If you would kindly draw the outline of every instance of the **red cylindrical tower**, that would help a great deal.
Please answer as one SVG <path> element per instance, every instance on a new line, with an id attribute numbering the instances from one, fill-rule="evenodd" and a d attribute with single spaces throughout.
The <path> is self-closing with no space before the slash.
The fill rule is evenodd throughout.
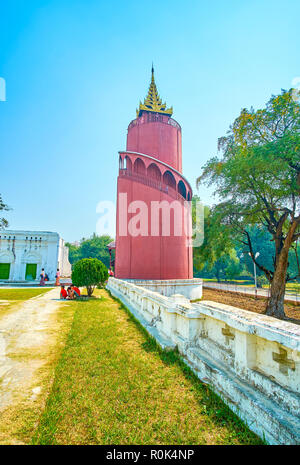
<path id="1" fill-rule="evenodd" d="M 133 279 L 193 279 L 192 249 L 189 240 L 191 235 L 190 214 L 187 204 L 192 197 L 192 189 L 182 173 L 181 129 L 179 124 L 171 118 L 172 108 L 167 109 L 159 97 L 154 78 L 154 71 L 152 67 L 152 76 L 148 94 L 143 105 L 141 102 L 137 114 L 137 118 L 128 125 L 127 148 L 125 152 L 120 152 L 120 159 L 117 194 L 117 220 L 115 274 L 116 278 Z"/>

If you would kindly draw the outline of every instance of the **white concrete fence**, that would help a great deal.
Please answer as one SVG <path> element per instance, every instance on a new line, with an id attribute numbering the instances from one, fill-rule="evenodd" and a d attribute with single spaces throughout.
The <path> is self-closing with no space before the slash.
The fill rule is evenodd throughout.
<path id="1" fill-rule="evenodd" d="M 168 297 L 128 282 L 109 277 L 107 288 L 125 304 L 163 348 L 178 348 L 185 361 L 204 383 L 208 383 L 254 432 L 271 444 L 300 444 L 300 326 L 226 305 L 208 301 L 192 303 L 182 296 L 178 295 Z"/>

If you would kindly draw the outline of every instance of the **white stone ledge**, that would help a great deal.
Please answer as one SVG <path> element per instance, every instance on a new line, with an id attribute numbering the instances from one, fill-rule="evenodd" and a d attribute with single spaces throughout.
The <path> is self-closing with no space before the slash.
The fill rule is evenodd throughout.
<path id="1" fill-rule="evenodd" d="M 195 303 L 201 313 L 220 319 L 225 322 L 230 323 L 230 326 L 241 331 L 275 341 L 292 349 L 300 350 L 300 326 L 286 321 L 279 320 L 269 316 L 248 311 L 224 304 L 208 301 L 201 301 L 201 303 Z"/>
<path id="2" fill-rule="evenodd" d="M 289 413 L 282 414 L 281 409 L 270 399 L 262 395 L 250 385 L 239 380 L 227 370 L 225 371 L 223 367 L 216 363 L 208 353 L 191 347 L 187 352 L 187 359 L 188 363 L 194 370 L 200 379 L 211 385 L 216 393 L 220 395 L 227 405 L 241 418 L 247 423 L 248 427 L 261 437 L 265 437 L 268 442 L 272 444 L 298 444 L 300 435 L 300 426 L 299 422 L 295 416 Z M 280 438 L 280 441 L 274 440 L 274 436 Z"/>
<path id="3" fill-rule="evenodd" d="M 180 279 L 158 280 L 144 280 L 130 279 L 126 281 L 135 285 L 152 291 L 157 292 L 165 296 L 169 296 L 175 294 L 181 294 L 190 300 L 196 300 L 202 298 L 202 290 L 203 280 L 198 278 L 194 278 L 192 279 Z"/>
<path id="4" fill-rule="evenodd" d="M 142 324 L 149 334 L 150 336 L 154 337 L 161 347 L 166 350 L 173 349 L 177 346 L 169 340 L 163 337 L 159 332 L 155 326 L 149 324 L 142 314 L 132 305 L 129 299 L 128 299 L 121 293 L 116 290 L 112 290 L 112 294 L 123 302 L 135 318 Z M 106 287 L 110 290 L 108 286 Z"/>

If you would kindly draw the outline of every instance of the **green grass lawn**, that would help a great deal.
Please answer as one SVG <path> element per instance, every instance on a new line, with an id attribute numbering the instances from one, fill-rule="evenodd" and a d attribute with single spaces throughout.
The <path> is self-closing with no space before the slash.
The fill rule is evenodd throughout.
<path id="1" fill-rule="evenodd" d="M 230 280 L 226 281 L 222 279 L 219 283 L 220 284 L 225 284 L 238 285 L 250 287 L 254 287 L 254 281 L 252 284 L 252 280 Z M 202 282 L 213 282 L 218 283 L 217 279 L 215 278 L 200 278 L 204 281 Z"/>
<path id="2" fill-rule="evenodd" d="M 300 284 L 298 283 L 287 283 L 286 286 L 286 293 L 296 294 L 300 294 Z M 269 287 L 268 283 L 267 285 L 263 285 L 263 288 L 269 288 Z"/>
<path id="3" fill-rule="evenodd" d="M 297 292 L 295 293 L 300 293 L 300 283 L 287 283 L 286 286 L 286 291 Z"/>
<path id="4" fill-rule="evenodd" d="M 254 283 L 249 283 L 249 281 L 241 280 L 232 280 L 227 282 L 223 280 L 219 282 L 221 283 L 219 284 L 240 285 L 244 287 L 253 287 L 254 289 Z M 286 292 L 295 293 L 299 293 L 300 295 L 300 283 L 287 283 L 286 286 Z M 217 280 L 215 279 L 203 278 L 203 282 L 217 282 Z M 264 283 L 263 288 L 267 289 L 269 288 L 269 284 L 265 284 Z"/>
<path id="5" fill-rule="evenodd" d="M 2 288 L 4 289 L 0 289 L 0 300 L 26 300 L 48 292 L 52 288 L 20 288 L 8 289 Z"/>
<path id="6" fill-rule="evenodd" d="M 106 291 L 95 291 L 103 298 L 84 302 L 67 302 L 75 308 L 73 323 L 66 344 L 56 368 L 54 382 L 43 413 L 33 439 L 33 444 L 262 444 L 261 440 L 247 428 L 207 386 L 201 383 L 191 371 L 181 360 L 177 352 L 167 352 L 160 350 L 156 344 L 120 303 L 110 297 Z"/>

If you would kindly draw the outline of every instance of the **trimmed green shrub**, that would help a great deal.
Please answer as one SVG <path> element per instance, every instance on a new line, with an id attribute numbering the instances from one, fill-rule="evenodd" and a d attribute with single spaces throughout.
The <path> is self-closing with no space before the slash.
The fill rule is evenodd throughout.
<path id="1" fill-rule="evenodd" d="M 85 286 L 87 290 L 88 296 L 91 296 L 94 290 L 97 285 L 102 287 L 105 282 L 108 278 L 108 271 L 105 265 L 99 260 L 95 258 L 89 258 L 85 259 L 81 259 L 73 265 L 72 274 L 72 282 L 76 287 Z"/>

